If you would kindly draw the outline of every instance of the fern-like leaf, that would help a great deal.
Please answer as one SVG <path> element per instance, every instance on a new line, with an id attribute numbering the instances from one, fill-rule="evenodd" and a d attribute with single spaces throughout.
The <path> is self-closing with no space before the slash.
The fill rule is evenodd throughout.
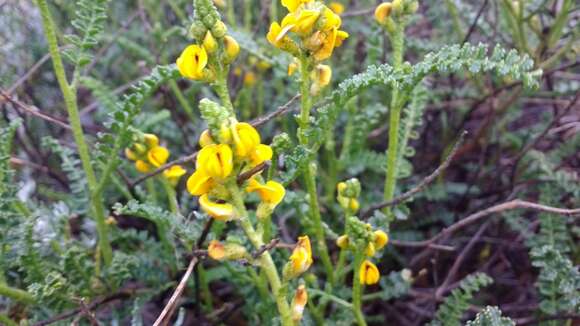
<path id="1" fill-rule="evenodd" d="M 466 326 L 515 326 L 516 324 L 513 320 L 507 317 L 503 317 L 500 309 L 496 307 L 492 306 L 487 306 L 481 311 L 477 314 L 475 319 L 467 322 Z"/>

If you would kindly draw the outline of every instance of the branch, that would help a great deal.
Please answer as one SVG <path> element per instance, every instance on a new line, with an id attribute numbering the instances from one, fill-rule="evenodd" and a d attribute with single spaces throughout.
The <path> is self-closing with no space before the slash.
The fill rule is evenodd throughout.
<path id="1" fill-rule="evenodd" d="M 15 106 L 19 108 L 25 112 L 31 115 L 52 123 L 59 125 L 59 126 L 68 130 L 71 130 L 71 128 L 68 124 L 61 120 L 57 118 L 51 116 L 31 107 L 11 97 L 8 92 L 7 92 L 0 88 L 0 96 Z"/>
<path id="2" fill-rule="evenodd" d="M 245 172 L 240 174 L 237 178 L 237 184 L 240 185 L 245 181 L 249 179 L 256 174 L 260 173 L 262 171 L 270 166 L 270 161 L 265 161 L 251 169 Z"/>
<path id="3" fill-rule="evenodd" d="M 464 138 L 468 131 L 463 131 L 452 149 L 451 153 L 448 156 L 443 163 L 428 176 L 421 181 L 418 185 L 406 192 L 396 197 L 391 200 L 380 203 L 373 205 L 361 214 L 361 218 L 367 218 L 375 211 L 389 206 L 393 206 L 398 204 L 409 199 L 417 193 L 421 191 L 438 177 L 451 163 L 464 139 Z"/>
<path id="4" fill-rule="evenodd" d="M 405 245 L 409 247 L 421 247 L 430 246 L 440 239 L 450 235 L 458 230 L 476 222 L 481 219 L 491 214 L 516 209 L 528 209 L 567 216 L 580 215 L 580 208 L 572 209 L 566 209 L 553 207 L 517 199 L 502 203 L 474 213 L 444 229 L 438 234 L 427 240 L 415 242 L 406 242 Z"/>
<path id="5" fill-rule="evenodd" d="M 281 106 L 274 111 L 265 115 L 265 116 L 257 118 L 251 121 L 250 124 L 255 127 L 259 127 L 273 119 L 277 117 L 285 114 L 293 110 L 292 104 L 298 99 L 302 96 L 300 94 L 296 94 L 295 96 L 290 99 L 287 103 Z"/>

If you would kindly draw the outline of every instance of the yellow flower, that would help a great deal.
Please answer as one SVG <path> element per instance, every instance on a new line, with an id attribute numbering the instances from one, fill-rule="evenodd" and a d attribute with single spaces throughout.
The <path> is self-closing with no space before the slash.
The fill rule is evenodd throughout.
<path id="1" fill-rule="evenodd" d="M 206 174 L 203 170 L 197 169 L 188 179 L 186 185 L 187 189 L 191 195 L 196 196 L 200 196 L 209 192 L 214 185 L 214 183 L 210 176 Z"/>
<path id="2" fill-rule="evenodd" d="M 181 75 L 185 77 L 190 79 L 199 80 L 203 78 L 203 69 L 207 66 L 208 60 L 208 56 L 206 51 L 203 46 L 195 45 L 191 45 L 186 47 L 176 62 L 178 68 Z"/>
<path id="3" fill-rule="evenodd" d="M 342 249 L 347 249 L 349 245 L 349 239 L 347 235 L 346 234 L 338 237 L 336 241 L 337 246 Z"/>
<path id="4" fill-rule="evenodd" d="M 223 244 L 216 240 L 212 240 L 209 244 L 208 249 L 208 256 L 215 260 L 222 260 L 225 256 L 225 249 Z"/>
<path id="5" fill-rule="evenodd" d="M 308 300 L 308 295 L 305 287 L 302 283 L 297 289 L 293 298 L 291 307 L 292 313 L 292 319 L 296 322 L 300 321 L 302 318 L 305 306 Z"/>
<path id="6" fill-rule="evenodd" d="M 259 134 L 254 127 L 247 123 L 237 123 L 232 126 L 232 135 L 233 141 L 235 145 L 236 155 L 244 158 L 250 155 L 255 148 L 260 144 L 261 140 Z"/>
<path id="7" fill-rule="evenodd" d="M 383 231 L 381 230 L 376 230 L 374 233 L 375 238 L 374 241 L 375 246 L 377 250 L 380 250 L 381 249 L 388 243 L 389 239 L 388 235 Z"/>
<path id="8" fill-rule="evenodd" d="M 186 173 L 186 171 L 182 166 L 178 165 L 176 165 L 172 166 L 163 172 L 163 174 L 170 184 L 174 186 L 178 183 L 180 178 Z"/>
<path id="9" fill-rule="evenodd" d="M 233 61 L 238 55 L 240 51 L 240 47 L 236 40 L 232 37 L 228 35 L 226 35 L 223 40 L 224 42 L 225 52 L 229 60 L 229 62 Z"/>
<path id="10" fill-rule="evenodd" d="M 379 281 L 380 277 L 380 274 L 378 269 L 377 266 L 368 260 L 366 260 L 361 264 L 359 272 L 359 280 L 361 284 L 365 284 L 370 285 L 375 284 Z"/>
<path id="11" fill-rule="evenodd" d="M 335 28 L 325 32 L 319 31 L 312 36 L 316 35 L 316 40 L 320 45 L 314 53 L 314 57 L 316 61 L 323 61 L 331 56 L 336 44 L 337 34 L 338 30 Z"/>
<path id="12" fill-rule="evenodd" d="M 251 166 L 253 167 L 258 165 L 266 161 L 271 159 L 273 155 L 273 151 L 271 147 L 267 145 L 263 144 L 260 144 L 256 146 L 256 148 L 250 154 L 250 158 Z"/>
<path id="13" fill-rule="evenodd" d="M 246 189 L 247 192 L 257 192 L 262 201 L 269 204 L 277 205 L 281 202 L 285 195 L 285 190 L 283 186 L 279 183 L 274 181 L 269 181 L 265 184 L 261 184 L 253 178 L 249 180 L 249 183 Z"/>
<path id="14" fill-rule="evenodd" d="M 270 26 L 269 32 L 267 34 L 267 40 L 273 45 L 277 47 L 281 47 L 282 41 L 286 36 L 293 26 L 294 25 L 289 25 L 284 28 L 281 27 L 277 22 L 273 22 Z"/>
<path id="15" fill-rule="evenodd" d="M 145 133 L 144 135 L 143 133 L 145 143 L 148 148 L 153 148 L 158 146 L 159 144 L 159 140 L 157 136 L 153 134 L 151 134 Z"/>
<path id="16" fill-rule="evenodd" d="M 313 263 L 311 247 L 310 241 L 308 236 L 303 236 L 298 238 L 298 242 L 292 253 L 290 257 L 291 268 L 290 272 L 292 277 L 295 277 L 305 272 L 311 265 Z"/>
<path id="17" fill-rule="evenodd" d="M 313 0 L 282 0 L 282 5 L 287 8 L 290 12 L 293 12 L 297 10 L 300 5 L 304 3 L 308 3 L 312 1 Z"/>
<path id="18" fill-rule="evenodd" d="M 339 47 L 342 45 L 343 41 L 349 37 L 349 35 L 346 31 L 338 30 L 337 32 L 335 44 L 335 47 Z"/>
<path id="19" fill-rule="evenodd" d="M 170 154 L 167 148 L 161 146 L 157 146 L 150 149 L 147 154 L 147 158 L 150 164 L 156 167 L 160 167 L 161 165 L 165 164 Z"/>
<path id="20" fill-rule="evenodd" d="M 326 8 L 323 11 L 323 21 L 324 23 L 321 29 L 325 31 L 333 29 L 338 29 L 341 25 L 342 22 L 340 17 L 331 10 L 332 9 Z"/>
<path id="21" fill-rule="evenodd" d="M 214 202 L 210 200 L 207 194 L 203 194 L 199 199 L 199 203 L 203 211 L 209 215 L 217 220 L 226 222 L 232 220 L 235 216 L 234 208 L 232 204 L 226 203 L 220 203 Z"/>
<path id="22" fill-rule="evenodd" d="M 299 65 L 299 64 L 296 59 L 294 61 L 289 64 L 287 74 L 288 72 L 288 76 L 292 76 L 297 69 L 298 69 Z"/>
<path id="23" fill-rule="evenodd" d="M 231 148 L 227 145 L 223 144 L 213 144 L 203 147 L 199 152 L 196 163 L 196 167 L 198 170 L 202 170 L 209 176 L 213 178 L 226 178 L 231 174 L 233 167 L 233 157 Z"/>
<path id="24" fill-rule="evenodd" d="M 300 35 L 307 35 L 311 33 L 315 24 L 320 16 L 320 12 L 316 10 L 307 10 L 305 9 L 300 11 L 295 21 L 291 30 L 296 33 Z M 283 27 L 288 25 L 287 25 L 283 19 L 282 24 Z M 291 15 L 293 14 L 288 14 Z"/>
<path id="25" fill-rule="evenodd" d="M 136 170 L 142 173 L 148 173 L 150 170 L 151 172 L 151 165 L 146 162 L 142 160 L 137 160 L 135 163 Z"/>
<path id="26" fill-rule="evenodd" d="M 210 134 L 209 130 L 205 129 L 200 136 L 199 140 L 199 144 L 202 148 L 208 145 L 214 144 L 214 142 Z"/>
<path id="27" fill-rule="evenodd" d="M 389 16 L 391 12 L 392 8 L 392 4 L 388 2 L 384 2 L 377 6 L 374 13 L 375 18 L 378 23 L 383 24 Z"/>
<path id="28" fill-rule="evenodd" d="M 216 6 L 220 8 L 224 8 L 226 7 L 226 3 L 225 0 L 213 0 L 213 2 Z"/>
<path id="29" fill-rule="evenodd" d="M 138 160 L 138 156 L 134 151 L 129 148 L 126 148 L 125 151 L 125 156 L 130 160 L 134 161 Z"/>
<path id="30" fill-rule="evenodd" d="M 252 87 L 256 83 L 257 79 L 255 72 L 249 71 L 244 76 L 243 82 L 244 86 L 248 87 Z"/>
<path id="31" fill-rule="evenodd" d="M 332 77 L 332 69 L 327 65 L 318 64 L 316 67 L 312 72 L 311 74 L 311 78 L 315 83 L 321 87 L 327 86 L 329 84 Z"/>
<path id="32" fill-rule="evenodd" d="M 336 2 L 331 2 L 328 6 L 333 12 L 339 15 L 343 13 L 345 9 L 344 5 L 340 3 Z"/>

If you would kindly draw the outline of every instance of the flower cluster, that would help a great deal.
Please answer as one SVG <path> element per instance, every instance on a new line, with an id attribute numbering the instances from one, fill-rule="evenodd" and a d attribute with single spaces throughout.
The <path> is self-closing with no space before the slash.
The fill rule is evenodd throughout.
<path id="1" fill-rule="evenodd" d="M 339 29 L 341 25 L 341 17 L 320 1 L 306 0 L 282 0 L 282 5 L 287 8 L 289 12 L 280 23 L 274 21 L 271 25 L 266 39 L 273 45 L 297 57 L 310 56 L 317 62 L 327 59 L 332 55 L 334 48 L 339 47 L 345 39 L 349 36 L 348 33 Z M 292 38 L 290 33 L 296 37 Z M 295 42 L 299 39 L 299 43 Z"/>
<path id="2" fill-rule="evenodd" d="M 213 133 L 209 130 L 205 130 L 200 137 L 199 143 L 201 147 L 196 162 L 196 171 L 187 179 L 187 189 L 193 196 L 199 196 L 199 203 L 202 209 L 210 216 L 222 221 L 229 221 L 239 217 L 239 212 L 235 211 L 228 185 L 237 181 L 237 176 L 259 165 L 272 158 L 272 150 L 270 146 L 261 143 L 261 137 L 254 127 L 247 123 L 239 122 L 231 118 L 222 123 L 219 129 Z M 285 194 L 285 188 L 277 182 L 271 180 L 264 183 L 260 181 L 259 175 L 253 175 L 245 183 L 247 192 L 256 192 L 261 199 L 257 215 L 261 217 L 270 213 L 282 200 Z"/>
<path id="3" fill-rule="evenodd" d="M 147 133 L 140 135 L 140 139 L 134 142 L 130 147 L 125 149 L 125 154 L 128 159 L 135 162 L 135 166 L 138 171 L 146 174 L 156 168 L 160 167 L 166 163 L 170 155 L 169 150 L 165 147 L 159 145 L 159 140 L 156 135 Z M 180 165 L 174 165 L 164 171 L 163 174 L 169 181 L 172 185 L 176 185 L 179 180 L 187 171 Z"/>
<path id="4" fill-rule="evenodd" d="M 353 216 L 348 219 L 347 229 L 347 233 L 338 237 L 336 242 L 338 247 L 344 250 L 350 249 L 356 252 L 362 251 L 366 257 L 370 257 L 374 256 L 377 250 L 380 250 L 386 246 L 388 242 L 388 236 L 383 230 L 372 230 L 372 226 L 370 224 L 361 222 L 359 219 Z M 361 284 L 371 285 L 377 283 L 380 278 L 380 273 L 376 265 L 369 260 L 365 259 L 359 268 L 359 280 Z"/>
<path id="5" fill-rule="evenodd" d="M 196 14 L 190 29 L 190 34 L 194 40 L 194 43 L 186 47 L 176 61 L 177 66 L 182 76 L 191 79 L 212 82 L 227 69 L 225 67 L 230 63 L 239 55 L 240 47 L 234 38 L 227 34 L 227 28 L 221 20 L 215 8 L 211 2 L 206 0 L 196 0 Z"/>
<path id="6" fill-rule="evenodd" d="M 359 197 L 361 190 L 360 182 L 354 178 L 337 184 L 337 200 L 341 207 L 347 212 L 347 216 L 354 214 L 358 211 L 360 205 L 357 198 Z"/>

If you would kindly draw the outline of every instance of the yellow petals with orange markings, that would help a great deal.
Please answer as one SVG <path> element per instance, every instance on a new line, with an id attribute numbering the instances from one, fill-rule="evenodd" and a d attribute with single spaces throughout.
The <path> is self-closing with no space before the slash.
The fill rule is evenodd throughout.
<path id="1" fill-rule="evenodd" d="M 168 158 L 170 154 L 167 148 L 161 146 L 157 146 L 152 148 L 147 152 L 147 158 L 150 164 L 158 168 L 159 167 L 166 163 Z"/>
<path id="2" fill-rule="evenodd" d="M 376 265 L 369 261 L 370 260 L 365 260 L 361 265 L 359 271 L 359 282 L 364 285 L 364 284 L 369 285 L 375 284 L 379 281 L 380 277 L 380 273 Z"/>
<path id="3" fill-rule="evenodd" d="M 292 314 L 292 318 L 295 322 L 299 322 L 302 318 L 305 307 L 308 301 L 308 295 L 305 286 L 302 284 L 298 286 L 298 287 L 293 298 L 291 306 Z"/>
<path id="4" fill-rule="evenodd" d="M 375 235 L 374 243 L 377 250 L 379 250 L 381 249 L 388 243 L 389 239 L 388 235 L 383 231 L 381 230 L 377 230 L 375 231 L 374 232 L 374 237 Z"/>
<path id="5" fill-rule="evenodd" d="M 259 196 L 263 202 L 270 204 L 277 205 L 282 201 L 285 195 L 285 189 L 282 184 L 271 180 L 263 184 L 260 183 L 254 179 L 250 179 L 248 185 L 246 189 L 247 192 L 256 192 Z"/>
<path id="6" fill-rule="evenodd" d="M 199 152 L 196 163 L 196 167 L 198 170 L 202 170 L 208 175 L 213 178 L 225 178 L 231 174 L 233 167 L 233 154 L 231 149 L 228 145 L 222 144 L 211 144 L 213 145 L 208 145 L 202 148 Z"/>
<path id="7" fill-rule="evenodd" d="M 233 142 L 235 146 L 235 151 L 237 156 L 244 158 L 249 156 L 255 148 L 259 145 L 261 140 L 259 134 L 254 127 L 247 123 L 237 123 L 232 126 L 232 134 Z"/>
<path id="8" fill-rule="evenodd" d="M 392 4 L 388 2 L 384 2 L 377 6 L 374 12 L 375 19 L 378 23 L 382 24 L 385 23 L 386 19 L 389 17 L 392 10 Z"/>
<path id="9" fill-rule="evenodd" d="M 204 46 L 195 45 L 190 45 L 184 49 L 180 56 L 176 61 L 178 69 L 182 76 L 195 80 L 199 80 L 203 78 L 203 69 L 207 66 L 208 60 L 208 56 Z"/>
<path id="10" fill-rule="evenodd" d="M 226 222 L 231 220 L 235 218 L 235 211 L 233 205 L 226 203 L 218 203 L 211 200 L 206 193 L 199 198 L 199 203 L 202 210 L 210 216 L 217 220 Z"/>
<path id="11" fill-rule="evenodd" d="M 288 277 L 293 278 L 298 276 L 305 272 L 313 263 L 311 247 L 310 241 L 308 236 L 303 236 L 298 238 L 298 242 L 292 253 L 290 257 L 290 262 L 288 272 Z"/>
<path id="12" fill-rule="evenodd" d="M 188 178 L 186 186 L 189 193 L 194 196 L 200 196 L 209 192 L 214 185 L 215 184 L 209 175 L 208 175 L 202 170 L 197 170 Z"/>
<path id="13" fill-rule="evenodd" d="M 172 166 L 163 172 L 164 177 L 168 180 L 170 184 L 174 186 L 178 183 L 180 178 L 184 175 L 185 175 L 186 171 L 182 166 L 178 165 L 176 165 Z"/>
<path id="14" fill-rule="evenodd" d="M 224 245 L 220 242 L 216 240 L 212 240 L 209 244 L 208 249 L 208 256 L 215 260 L 222 260 L 225 256 L 225 250 Z"/>

